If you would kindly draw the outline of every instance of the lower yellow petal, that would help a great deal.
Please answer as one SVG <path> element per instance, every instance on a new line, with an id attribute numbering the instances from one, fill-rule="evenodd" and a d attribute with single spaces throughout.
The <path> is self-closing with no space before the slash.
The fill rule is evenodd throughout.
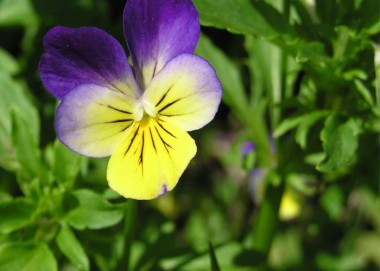
<path id="1" fill-rule="evenodd" d="M 173 125 L 154 118 L 146 117 L 141 122 L 137 122 L 131 127 L 130 132 L 126 139 L 120 144 L 112 155 L 108 164 L 107 177 L 110 187 L 118 193 L 127 198 L 140 199 L 153 199 L 173 189 L 192 158 L 196 155 L 196 146 L 194 140 L 189 136 L 187 132 Z"/>

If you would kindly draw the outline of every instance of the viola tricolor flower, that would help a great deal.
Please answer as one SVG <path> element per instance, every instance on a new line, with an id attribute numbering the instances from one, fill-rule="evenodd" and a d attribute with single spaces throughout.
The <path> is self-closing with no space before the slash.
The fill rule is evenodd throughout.
<path id="1" fill-rule="evenodd" d="M 112 36 L 95 27 L 85 27 L 74 29 L 57 26 L 50 30 L 44 38 L 44 50 L 39 67 L 40 77 L 45 87 L 61 102 L 57 110 L 56 123 L 57 135 L 61 142 L 74 151 L 85 156 L 94 157 L 103 157 L 111 155 L 107 171 L 107 179 L 110 187 L 126 198 L 143 199 L 151 199 L 166 193 L 174 188 L 183 172 L 196 153 L 196 144 L 187 132 L 201 128 L 214 118 L 221 99 L 222 91 L 220 82 L 214 70 L 207 61 L 193 54 L 199 37 L 200 29 L 198 13 L 190 0 L 128 0 L 123 13 L 124 32 L 133 64 L 131 68 L 122 46 Z"/>

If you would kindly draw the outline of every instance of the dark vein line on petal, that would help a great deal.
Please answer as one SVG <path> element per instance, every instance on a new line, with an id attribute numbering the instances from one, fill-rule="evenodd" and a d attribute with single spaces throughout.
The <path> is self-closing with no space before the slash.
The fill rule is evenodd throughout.
<path id="1" fill-rule="evenodd" d="M 154 67 L 152 77 L 153 78 L 156 72 L 157 65 L 158 63 L 157 58 L 156 58 Z"/>
<path id="2" fill-rule="evenodd" d="M 157 155 L 157 151 L 155 143 L 153 137 L 151 128 L 149 126 L 149 130 L 152 142 L 154 150 L 155 150 L 155 151 Z"/>
<path id="3" fill-rule="evenodd" d="M 163 113 L 159 114 L 162 116 L 169 117 L 179 117 L 183 116 L 190 115 L 194 114 L 202 110 L 203 109 L 200 109 L 198 110 L 186 113 L 178 114 L 161 114 Z"/>
<path id="4" fill-rule="evenodd" d="M 131 147 L 136 137 L 140 127 L 138 127 L 135 133 L 132 138 L 130 143 L 124 155 L 125 156 L 127 154 Z"/>
<path id="5" fill-rule="evenodd" d="M 123 132 L 129 128 L 133 123 L 134 122 L 130 123 L 119 132 Z"/>
<path id="6" fill-rule="evenodd" d="M 175 136 L 165 128 L 164 127 L 163 125 L 158 122 L 163 122 L 159 120 L 158 120 L 157 124 L 168 134 L 174 138 L 178 138 Z"/>
<path id="7" fill-rule="evenodd" d="M 110 105 L 99 103 L 98 103 L 99 105 L 104 106 L 111 109 L 119 112 L 122 113 L 131 115 L 132 114 L 131 112 L 120 109 L 117 108 Z"/>
<path id="8" fill-rule="evenodd" d="M 157 128 L 156 126 L 155 129 L 157 133 L 165 148 L 170 158 L 170 154 L 168 148 L 168 147 L 172 149 L 172 147 L 167 143 L 166 142 L 162 137 Z"/>
<path id="9" fill-rule="evenodd" d="M 120 120 L 116 120 L 105 122 L 106 123 L 116 123 L 127 122 L 131 122 L 134 120 L 132 119 L 118 119 Z"/>
<path id="10" fill-rule="evenodd" d="M 160 113 L 176 103 L 182 100 L 184 98 L 180 98 L 173 101 L 174 102 L 169 103 L 162 108 L 158 111 Z"/>
<path id="11" fill-rule="evenodd" d="M 157 108 L 165 98 L 170 91 L 172 89 L 173 85 L 172 86 L 168 88 L 168 89 L 158 102 L 156 105 Z"/>
<path id="12" fill-rule="evenodd" d="M 142 172 L 142 176 L 143 174 L 143 154 L 144 150 L 145 136 L 144 132 L 143 130 L 142 137 L 142 143 L 140 155 L 139 160 L 139 166 L 141 163 Z"/>

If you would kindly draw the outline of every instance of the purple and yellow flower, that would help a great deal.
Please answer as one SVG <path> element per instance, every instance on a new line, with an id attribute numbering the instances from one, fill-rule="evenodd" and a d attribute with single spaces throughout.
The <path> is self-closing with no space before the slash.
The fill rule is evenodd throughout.
<path id="1" fill-rule="evenodd" d="M 200 32 L 198 13 L 190 0 L 129 0 L 125 7 L 123 16 L 124 32 L 133 64 L 131 68 L 122 46 L 111 36 L 102 30 L 94 27 L 85 27 L 74 29 L 57 26 L 50 30 L 44 38 L 44 50 L 39 67 L 40 77 L 45 87 L 61 102 L 57 110 L 56 123 L 57 137 L 70 149 L 82 155 L 92 157 L 103 157 L 111 155 L 107 171 L 107 179 L 110 187 L 126 198 L 143 199 L 151 199 L 166 193 L 174 188 L 183 172 L 197 152 L 196 144 L 187 132 L 201 128 L 214 118 L 221 99 L 222 91 L 220 82 L 214 70 L 207 61 L 193 54 Z"/>

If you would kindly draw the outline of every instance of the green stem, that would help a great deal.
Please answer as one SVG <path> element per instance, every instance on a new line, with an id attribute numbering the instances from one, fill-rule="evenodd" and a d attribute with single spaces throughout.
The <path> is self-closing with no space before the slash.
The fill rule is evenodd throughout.
<path id="1" fill-rule="evenodd" d="M 263 201 L 258 212 L 253 230 L 253 249 L 257 254 L 262 256 L 264 260 L 263 264 L 259 266 L 253 270 L 259 271 L 267 269 L 267 261 L 273 239 L 275 235 L 279 222 L 278 218 L 278 214 L 284 187 L 283 181 L 281 184 L 277 186 L 270 184 L 267 186 L 265 196 Z"/>
<path id="2" fill-rule="evenodd" d="M 277 230 L 279 222 L 279 210 L 282 197 L 284 190 L 284 183 L 282 180 L 279 184 L 275 185 L 274 182 L 268 182 L 263 200 L 258 211 L 252 233 L 253 237 L 252 247 L 258 257 L 262 256 L 262 264 L 257 266 L 254 270 L 258 271 L 267 270 L 268 268 L 268 258 L 273 240 Z M 288 65 L 287 58 L 287 54 L 283 49 L 280 53 L 280 63 L 279 67 L 280 71 L 280 92 L 275 96 L 275 93 L 272 93 L 272 97 L 276 97 L 280 98 L 280 102 L 286 92 L 287 67 Z M 275 127 L 281 116 L 281 109 L 277 108 L 273 108 L 272 127 Z M 289 21 L 289 19 L 291 0 L 283 0 L 283 13 Z M 270 171 L 273 166 L 273 155 L 269 149 L 270 156 L 268 155 L 270 162 L 267 167 Z"/>
<path id="3" fill-rule="evenodd" d="M 136 226 L 136 222 L 137 216 L 136 217 L 137 209 L 137 201 L 135 200 L 128 200 L 126 208 L 124 227 L 123 234 L 124 232 L 124 256 L 121 260 L 118 265 L 119 268 L 116 270 L 130 270 L 130 260 L 131 248 L 134 238 Z"/>

